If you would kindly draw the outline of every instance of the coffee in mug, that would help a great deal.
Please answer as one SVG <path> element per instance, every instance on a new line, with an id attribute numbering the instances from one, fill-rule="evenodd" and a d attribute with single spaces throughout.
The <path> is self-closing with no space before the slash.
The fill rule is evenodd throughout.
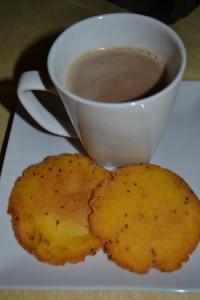
<path id="1" fill-rule="evenodd" d="M 145 163 L 150 161 L 161 138 L 163 130 L 174 104 L 184 72 L 186 64 L 186 55 L 183 43 L 174 31 L 168 26 L 159 21 L 149 17 L 130 13 L 119 13 L 92 17 L 74 24 L 61 33 L 51 47 L 47 61 L 49 75 L 62 101 L 66 111 L 79 139 L 90 157 L 98 164 L 107 167 L 116 167 L 132 163 Z M 62 120 L 58 119 L 45 108 L 41 104 L 33 90 L 47 90 L 37 71 L 24 72 L 20 78 L 17 93 L 22 104 L 36 121 L 45 129 L 55 134 L 70 137 L 71 133 L 70 127 L 64 126 Z"/>

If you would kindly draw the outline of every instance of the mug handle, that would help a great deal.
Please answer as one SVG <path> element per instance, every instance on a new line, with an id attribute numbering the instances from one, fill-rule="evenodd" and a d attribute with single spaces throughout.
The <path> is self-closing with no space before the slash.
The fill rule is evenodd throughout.
<path id="1" fill-rule="evenodd" d="M 32 91 L 34 90 L 41 91 L 46 91 L 51 92 L 45 86 L 42 81 L 38 71 L 27 71 L 22 74 L 20 78 L 17 90 L 17 94 L 20 101 L 24 107 L 36 122 L 42 127 L 48 131 L 54 134 L 67 137 L 76 137 L 71 134 L 72 129 L 68 130 L 62 126 L 56 118 L 50 113 L 44 107 L 39 101 Z"/>

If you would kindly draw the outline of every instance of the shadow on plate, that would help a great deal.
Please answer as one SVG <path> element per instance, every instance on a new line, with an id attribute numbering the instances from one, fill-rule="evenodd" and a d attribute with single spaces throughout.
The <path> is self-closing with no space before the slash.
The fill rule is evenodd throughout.
<path id="1" fill-rule="evenodd" d="M 32 119 L 24 109 L 18 102 L 18 98 L 16 94 L 17 87 L 19 79 L 22 73 L 27 71 L 34 70 L 38 70 L 43 81 L 45 85 L 49 90 L 54 91 L 53 86 L 51 81 L 48 75 L 46 64 L 48 53 L 50 48 L 52 44 L 60 33 L 61 32 L 54 32 L 54 33 L 36 42 L 24 51 L 18 60 L 15 67 L 14 72 L 13 78 L 10 80 L 4 80 L 0 82 L 0 102 L 6 110 L 10 111 L 10 116 L 5 136 L 0 155 L 0 173 L 1 171 L 3 162 L 5 154 L 14 113 L 16 110 L 22 118 L 32 126 L 37 128 L 39 130 L 45 131 Z M 62 103 L 60 99 L 55 94 L 47 92 L 42 92 L 36 91 L 35 93 L 38 99 L 46 108 L 50 112 L 56 117 L 67 130 L 71 132 L 72 136 L 75 136 L 75 133 L 65 111 Z M 80 143 L 77 139 L 70 139 L 70 141 L 77 150 L 83 152 L 83 149 Z"/>

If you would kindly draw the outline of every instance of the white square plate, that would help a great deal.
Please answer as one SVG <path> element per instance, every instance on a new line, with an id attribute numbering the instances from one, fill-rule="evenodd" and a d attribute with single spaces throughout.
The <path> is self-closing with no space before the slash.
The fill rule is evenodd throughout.
<path id="1" fill-rule="evenodd" d="M 47 156 L 65 152 L 73 153 L 81 150 L 80 145 L 71 140 L 65 138 L 54 136 L 43 131 L 28 121 L 27 114 L 20 109 L 15 114 L 9 140 L 0 182 L 0 288 L 16 289 L 111 289 L 177 291 L 200 291 L 200 245 L 191 256 L 190 260 L 178 271 L 171 273 L 162 273 L 156 270 L 152 270 L 146 275 L 137 275 L 123 269 L 108 260 L 105 254 L 100 251 L 96 256 L 87 258 L 84 262 L 73 265 L 68 264 L 64 266 L 60 267 L 49 266 L 38 261 L 19 246 L 15 238 L 11 227 L 10 218 L 7 214 L 8 197 L 15 180 L 28 165 L 41 161 Z M 168 168 L 174 171 L 185 179 L 197 195 L 200 197 L 200 82 L 195 82 L 189 81 L 181 83 L 181 88 L 172 114 L 157 151 L 152 160 L 152 162 Z"/>

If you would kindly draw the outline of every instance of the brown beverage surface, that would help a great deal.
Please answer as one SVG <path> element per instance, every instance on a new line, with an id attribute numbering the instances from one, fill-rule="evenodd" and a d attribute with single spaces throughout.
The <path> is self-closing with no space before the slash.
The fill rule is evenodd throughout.
<path id="1" fill-rule="evenodd" d="M 93 50 L 82 55 L 78 58 L 72 64 L 67 75 L 65 87 L 71 92 L 81 97 L 96 101 L 105 102 L 124 102 L 137 99 L 151 95 L 160 90 L 167 84 L 165 81 L 166 61 L 160 56 L 146 49 L 127 47 L 114 48 L 110 48 Z"/>

